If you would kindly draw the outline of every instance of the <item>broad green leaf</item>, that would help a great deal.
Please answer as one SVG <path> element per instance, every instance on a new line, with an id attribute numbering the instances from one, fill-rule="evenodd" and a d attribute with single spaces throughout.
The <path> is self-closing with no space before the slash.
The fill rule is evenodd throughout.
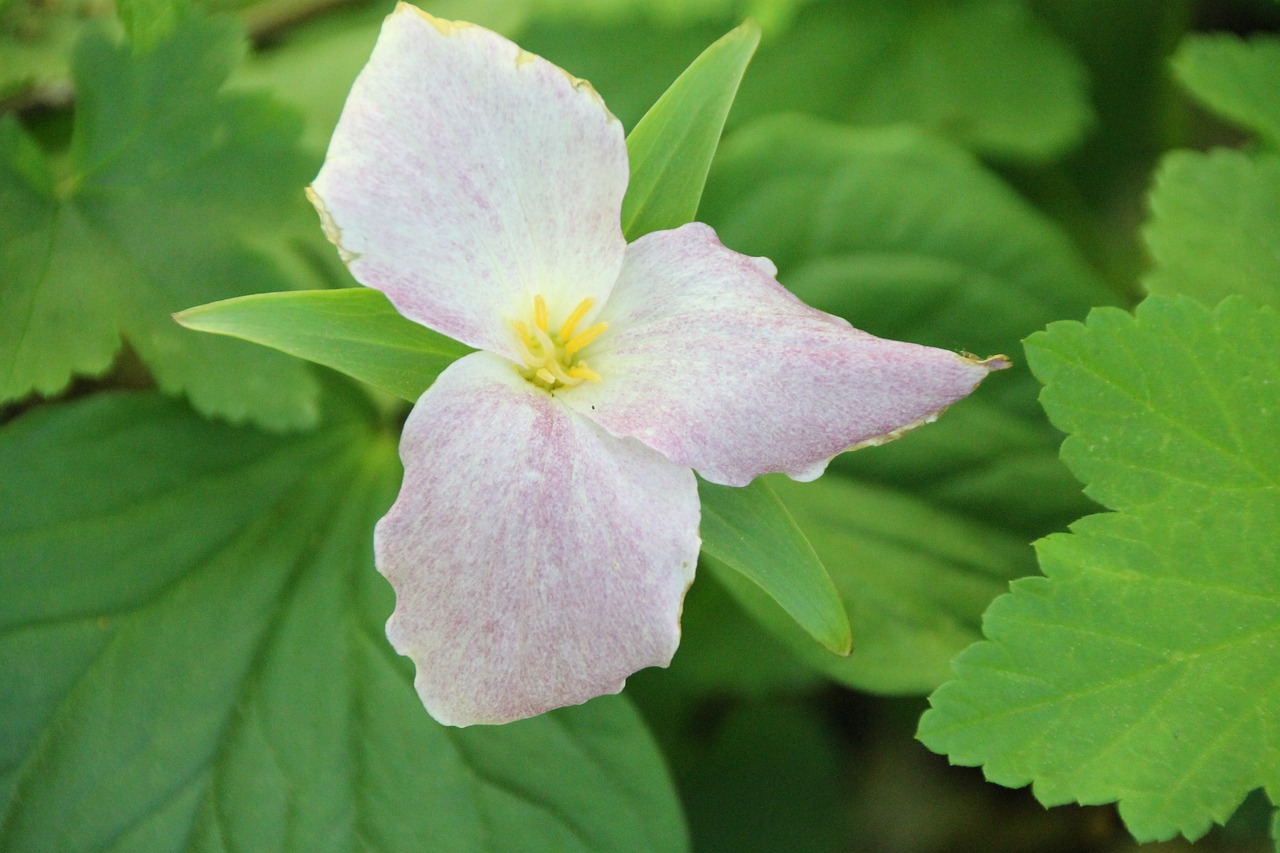
<path id="1" fill-rule="evenodd" d="M 842 317 L 872 334 L 983 355 L 1017 354 L 1022 337 L 1056 319 L 1084 316 L 1092 305 L 1115 300 L 1063 234 L 962 149 L 909 130 L 855 130 L 794 116 L 770 118 L 731 135 L 721 147 L 700 213 L 733 249 L 772 258 L 779 266 L 779 280 L 808 303 Z M 1023 364 L 1014 364 L 934 423 L 886 446 L 839 457 L 834 466 L 895 488 L 929 489 L 942 506 L 1004 526 L 1029 528 L 1075 517 L 1087 508 L 1056 459 L 1057 436 L 1044 421 L 1036 402 L 1037 386 Z M 1027 493 L 1043 494 L 1049 505 L 1026 499 Z"/>
<path id="2" fill-rule="evenodd" d="M 733 128 L 772 112 L 797 111 L 841 123 L 868 126 L 915 124 L 987 156 L 1042 162 L 1061 155 L 1081 139 L 1092 120 L 1085 69 L 1069 49 L 1029 12 L 1026 3 L 1013 0 L 847 0 L 809 3 L 798 9 L 785 29 L 765 27 L 768 34 L 744 82 L 728 124 Z M 612 25 L 537 19 L 520 36 L 521 44 L 591 80 L 624 123 L 634 122 L 664 89 L 667 80 L 717 34 L 715 22 L 677 29 L 633 20 Z"/>
<path id="3" fill-rule="evenodd" d="M 801 484 L 779 477 L 769 480 L 824 563 L 847 607 L 853 630 L 853 652 L 846 658 L 835 657 L 813 646 L 769 600 L 728 573 L 717 571 L 717 576 L 754 615 L 775 631 L 799 658 L 834 679 L 859 689 L 892 694 L 926 693 L 946 679 L 953 656 L 980 638 L 979 618 L 992 599 L 1006 590 L 1009 580 L 1033 570 L 1032 552 L 1019 537 L 951 516 L 910 497 L 830 473 L 816 482 Z"/>
<path id="4" fill-rule="evenodd" d="M 1233 35 L 1215 34 L 1187 37 L 1172 60 L 1178 78 L 1196 98 L 1216 113 L 1262 136 L 1272 146 L 1280 145 L 1280 39 L 1273 36 L 1255 36 L 1247 41 Z"/>
<path id="5" fill-rule="evenodd" d="M 1280 362 L 1280 316 L 1236 297 L 1211 310 L 1190 300 L 1153 296 L 1134 315 L 1100 308 L 1085 323 L 1057 323 L 1027 341 L 1028 356 L 1045 386 L 1043 402 L 1055 424 L 1069 433 L 1062 457 L 1098 500 L 1115 511 L 1088 517 L 1037 545 L 1044 577 L 1018 581 L 986 614 L 983 641 L 957 657 L 954 680 L 937 691 L 920 727 L 921 740 L 959 764 L 982 764 L 987 778 L 1010 787 L 1031 783 L 1044 804 L 1118 802 L 1122 819 L 1139 840 L 1165 839 L 1179 832 L 1193 839 L 1229 817 L 1250 790 L 1263 785 L 1273 802 L 1280 796 L 1280 505 Z"/>
<path id="6" fill-rule="evenodd" d="M 704 554 L 742 574 L 766 593 L 814 639 L 836 655 L 848 655 L 852 641 L 848 616 L 822 562 L 768 483 L 759 477 L 747 487 L 732 488 L 699 481 L 702 515 L 701 530 Z"/>
<path id="7" fill-rule="evenodd" d="M 451 362 L 472 350 L 399 314 L 380 291 L 360 287 L 318 291 L 301 291 L 252 295 L 199 306 L 174 316 L 178 322 L 190 329 L 237 337 L 333 368 L 413 403 Z"/>
<path id="8" fill-rule="evenodd" d="M 244 247 L 247 236 L 268 232 L 305 182 L 308 166 L 296 151 L 297 121 L 263 98 L 219 95 L 219 88 L 242 50 L 234 27 L 222 20 L 189 19 L 145 53 L 138 54 L 95 31 L 83 37 L 73 58 L 78 100 L 70 158 L 56 164 L 42 157 L 12 119 L 0 120 L 0 294 L 7 309 L 0 313 L 0 400 L 59 392 L 75 374 L 99 375 L 109 367 L 124 338 L 149 366 L 162 390 L 185 393 L 201 411 L 273 427 L 301 427 L 315 422 L 318 388 L 303 364 L 243 343 L 192 333 L 173 324 L 169 313 L 198 303 L 287 285 L 273 268 Z"/>
<path id="9" fill-rule="evenodd" d="M 444 851 L 681 850 L 685 845 L 681 816 L 660 757 L 627 702 L 615 696 L 504 727 L 445 728 L 429 719 L 412 688 L 412 667 L 393 652 L 382 633 L 393 596 L 372 565 L 371 529 L 394 495 L 400 475 L 393 440 L 349 390 L 331 395 L 319 430 L 285 438 L 203 421 L 181 405 L 153 394 L 109 395 L 35 409 L 0 429 L 0 589 L 0 718 L 0 850 L 119 850 Z"/>
<path id="10" fill-rule="evenodd" d="M 1280 243 L 1280 157 L 1272 155 L 1254 157 L 1221 148 L 1207 154 L 1180 150 L 1166 156 L 1160 166 L 1150 200 L 1152 215 L 1144 234 L 1156 266 L 1144 282 L 1152 293 L 1188 295 L 1210 306 L 1233 294 L 1242 294 L 1264 304 L 1280 307 L 1280 256 L 1275 249 Z"/>
<path id="11" fill-rule="evenodd" d="M 622 207 L 622 228 L 629 242 L 651 231 L 671 229 L 694 220 L 710 165 L 740 82 L 760 39 L 760 29 L 749 21 L 730 32 L 706 49 L 654 104 L 627 137 L 631 176 Z"/>

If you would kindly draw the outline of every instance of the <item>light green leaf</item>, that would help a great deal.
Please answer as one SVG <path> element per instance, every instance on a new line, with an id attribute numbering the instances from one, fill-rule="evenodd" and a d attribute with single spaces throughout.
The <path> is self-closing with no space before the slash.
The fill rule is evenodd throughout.
<path id="1" fill-rule="evenodd" d="M 744 23 L 707 48 L 654 104 L 627 137 L 631 174 L 622 209 L 622 228 L 629 242 L 651 231 L 671 229 L 695 220 L 705 182 L 725 121 L 743 75 L 760 39 L 760 29 L 752 22 Z"/>
<path id="2" fill-rule="evenodd" d="M 1009 580 L 1033 570 L 1032 552 L 1019 537 L 941 512 L 916 499 L 830 473 L 816 482 L 800 484 L 778 476 L 769 480 L 828 569 L 846 606 L 853 629 L 853 654 L 842 659 L 818 650 L 764 595 L 725 572 L 716 575 L 751 613 L 776 632 L 802 660 L 833 678 L 858 689 L 891 694 L 926 693 L 946 679 L 953 656 L 980 638 L 979 618 L 992 599 L 1006 590 Z"/>
<path id="3" fill-rule="evenodd" d="M 986 640 L 962 653 L 955 663 L 956 680 L 938 690 L 920 726 L 920 739 L 958 764 L 982 764 L 987 779 L 1013 787 L 1030 783 L 1044 804 L 1119 802 L 1120 814 L 1138 840 L 1166 839 L 1179 832 L 1194 839 L 1228 818 L 1250 790 L 1263 785 L 1274 803 L 1280 794 L 1280 519 L 1280 364 L 1280 316 L 1236 297 L 1212 311 L 1190 300 L 1153 296 L 1138 307 L 1136 318 L 1116 309 L 1098 309 L 1085 323 L 1059 322 L 1026 342 L 1035 372 L 1046 384 L 1043 401 L 1054 423 L 1069 433 L 1062 455 L 1093 496 L 1115 512 L 1091 516 L 1037 546 L 1045 577 L 1021 580 L 986 613 Z"/>
<path id="4" fill-rule="evenodd" d="M 0 129 L 0 295 L 7 309 L 0 313 L 0 400 L 59 392 L 75 374 L 99 375 L 109 367 L 124 338 L 149 366 L 162 390 L 185 393 L 201 411 L 278 428 L 314 423 L 318 388 L 303 364 L 243 343 L 195 334 L 174 325 L 169 313 L 195 303 L 286 286 L 272 267 L 245 249 L 245 238 L 268 232 L 305 182 L 308 167 L 294 148 L 299 122 L 262 98 L 220 96 L 220 86 L 242 50 L 235 28 L 223 20 L 188 19 L 166 40 L 140 55 L 94 31 L 82 39 L 73 60 L 79 101 L 69 161 L 54 168 L 10 119 Z"/>
<path id="5" fill-rule="evenodd" d="M 1273 36 L 1256 36 L 1246 41 L 1232 34 L 1194 35 L 1185 39 L 1172 61 L 1177 77 L 1195 97 L 1216 113 L 1262 136 L 1272 146 L 1280 145 L 1280 39 Z"/>
<path id="6" fill-rule="evenodd" d="M 1209 153 L 1181 151 L 1168 154 L 1160 164 L 1150 202 L 1152 217 L 1145 230 L 1145 238 L 1156 266 L 1144 282 L 1152 293 L 1187 295 L 1211 306 L 1237 293 L 1280 308 L 1280 256 L 1275 248 L 1280 244 L 1280 157 L 1269 155 L 1252 157 L 1222 148 Z"/>
<path id="7" fill-rule="evenodd" d="M 333 368 L 413 403 L 449 364 L 471 351 L 468 347 L 401 316 L 381 292 L 366 288 L 346 288 L 334 290 L 286 292 L 246 296 L 193 308 L 175 315 L 175 320 L 190 329 L 237 337 Z"/>
<path id="8" fill-rule="evenodd" d="M 203 421 L 180 404 L 154 395 L 101 395 L 80 402 L 39 408 L 0 429 L 0 589 L 0 718 L 0 849 L 7 851 L 185 850 L 376 851 L 613 851 L 685 849 L 682 821 L 662 760 L 627 702 L 615 696 L 504 727 L 444 728 L 427 717 L 412 687 L 412 666 L 394 654 L 382 633 L 393 596 L 372 565 L 371 529 L 394 495 L 400 476 L 393 439 L 347 391 L 332 397 L 319 430 L 285 438 Z"/>
<path id="9" fill-rule="evenodd" d="M 186 0 L 116 0 L 116 12 L 128 39 L 136 52 L 147 51 L 170 36 L 180 21 L 190 13 Z"/>
<path id="10" fill-rule="evenodd" d="M 796 623 L 828 650 L 838 655 L 848 655 L 852 641 L 848 616 L 822 562 L 768 483 L 761 477 L 747 487 L 732 488 L 699 481 L 699 493 L 702 504 L 703 553 L 743 575 L 771 597 Z"/>

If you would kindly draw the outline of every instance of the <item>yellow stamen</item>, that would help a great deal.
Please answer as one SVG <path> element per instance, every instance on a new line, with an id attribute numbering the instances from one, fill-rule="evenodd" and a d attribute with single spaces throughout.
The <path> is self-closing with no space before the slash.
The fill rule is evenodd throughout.
<path id="1" fill-rule="evenodd" d="M 541 294 L 534 297 L 535 315 L 535 323 L 538 329 L 544 332 L 548 331 L 549 321 L 547 304 Z"/>
<path id="2" fill-rule="evenodd" d="M 545 367 L 536 370 L 535 376 L 541 380 L 549 386 L 554 386 L 557 381 L 556 377 Z"/>
<path id="3" fill-rule="evenodd" d="M 593 325 L 582 332 L 564 344 L 564 349 L 567 356 L 571 356 L 589 344 L 602 334 L 607 328 L 607 323 L 602 322 Z"/>
<path id="4" fill-rule="evenodd" d="M 583 299 L 574 310 L 565 320 L 559 330 L 558 337 L 561 341 L 567 341 L 572 337 L 577 325 L 590 310 L 594 304 L 594 299 L 590 297 Z"/>

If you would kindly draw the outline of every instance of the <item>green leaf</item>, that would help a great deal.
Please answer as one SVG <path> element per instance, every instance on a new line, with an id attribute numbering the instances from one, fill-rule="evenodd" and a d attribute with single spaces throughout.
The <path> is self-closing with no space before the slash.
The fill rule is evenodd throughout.
<path id="1" fill-rule="evenodd" d="M 1172 60 L 1174 70 L 1179 80 L 1196 98 L 1218 114 L 1262 136 L 1272 146 L 1280 145 L 1280 39 L 1273 36 L 1257 36 L 1247 40 L 1228 34 L 1195 35 L 1186 38 Z"/>
<path id="2" fill-rule="evenodd" d="M 400 476 L 393 437 L 359 404 L 360 394 L 332 394 L 319 430 L 286 438 L 204 421 L 176 402 L 152 394 L 110 395 L 36 409 L 0 429 L 0 589 L 0 666 L 5 687 L 0 694 L 0 850 L 280 850 L 285 851 L 684 850 L 680 812 L 660 756 L 626 701 L 614 696 L 505 727 L 445 728 L 429 719 L 412 688 L 412 666 L 393 652 L 382 633 L 393 595 L 372 565 L 371 529 L 394 495 Z"/>
<path id="3" fill-rule="evenodd" d="M 952 657 L 980 638 L 979 618 L 992 599 L 1006 590 L 1009 580 L 1033 570 L 1031 549 L 1018 537 L 940 512 L 917 499 L 830 473 L 816 482 L 799 484 L 778 476 L 770 481 L 827 568 L 846 606 L 853 629 L 853 654 L 842 659 L 822 652 L 800 634 L 774 603 L 726 572 L 716 575 L 751 613 L 773 630 L 802 660 L 830 677 L 861 690 L 893 694 L 926 693 L 946 679 Z"/>
<path id="4" fill-rule="evenodd" d="M 449 364 L 471 351 L 468 347 L 401 316 L 381 292 L 366 288 L 346 288 L 337 290 L 285 292 L 245 296 L 193 308 L 175 315 L 175 319 L 189 329 L 237 337 L 333 368 L 413 403 Z"/>
<path id="5" fill-rule="evenodd" d="M 622 209 L 622 228 L 629 242 L 651 231 L 671 229 L 694 220 L 705 182 L 725 121 L 743 75 L 760 39 L 760 28 L 748 20 L 706 49 L 678 78 L 632 130 L 627 139 L 631 174 Z"/>
<path id="6" fill-rule="evenodd" d="M 766 28 L 767 36 L 740 91 L 729 124 L 731 129 L 764 115 L 781 111 L 796 112 L 863 127 L 914 124 L 984 155 L 1035 162 L 1057 158 L 1081 140 L 1093 121 L 1086 69 L 1066 45 L 1028 11 L 1027 3 L 1007 0 L 846 0 L 808 3 L 798 9 L 786 30 Z M 667 80 L 716 33 L 715 24 L 676 28 L 631 20 L 611 26 L 574 21 L 571 25 L 538 19 L 519 37 L 523 45 L 590 79 L 624 123 L 634 122 L 662 91 Z"/>
<path id="7" fill-rule="evenodd" d="M 149 50 L 170 36 L 181 20 L 189 15 L 189 8 L 185 0 L 116 0 L 117 15 L 124 29 L 127 38 L 136 51 L 141 52 Z"/>
<path id="8" fill-rule="evenodd" d="M 938 690 L 920 726 L 920 739 L 958 764 L 982 764 L 987 778 L 1010 787 L 1030 783 L 1044 804 L 1119 802 L 1121 817 L 1139 840 L 1165 839 L 1179 832 L 1193 839 L 1227 819 L 1251 789 L 1263 785 L 1274 803 L 1280 792 L 1280 507 L 1280 362 L 1280 316 L 1237 297 L 1211 310 L 1190 300 L 1153 296 L 1139 306 L 1136 317 L 1115 309 L 1098 309 L 1085 323 L 1056 323 L 1026 342 L 1035 372 L 1046 384 L 1043 401 L 1054 423 L 1069 433 L 1062 455 L 1093 496 L 1115 512 L 1091 516 L 1037 545 L 1045 577 L 1022 580 L 992 606 L 984 622 L 987 640 L 963 652 L 955 663 L 956 680 Z"/>
<path id="9" fill-rule="evenodd" d="M 220 86 L 243 49 L 234 27 L 223 20 L 188 19 L 168 38 L 140 55 L 94 31 L 83 37 L 73 59 L 78 101 L 68 162 L 48 162 L 10 119 L 0 128 L 0 250 L 5 266 L 0 292 L 7 310 L 0 312 L 0 400 L 60 392 L 75 374 L 97 375 L 108 369 L 124 338 L 149 366 L 162 390 L 185 393 L 201 411 L 278 428 L 304 426 L 315 422 L 318 388 L 303 364 L 243 343 L 195 334 L 175 326 L 169 313 L 196 303 L 287 286 L 275 269 L 245 249 L 247 237 L 268 233 L 305 181 L 308 167 L 295 148 L 298 121 L 261 97 L 219 95 Z"/>
<path id="10" fill-rule="evenodd" d="M 1160 164 L 1150 202 L 1152 216 L 1144 235 L 1156 266 L 1144 282 L 1152 293 L 1188 295 L 1210 306 L 1233 294 L 1245 295 L 1258 302 L 1280 307 L 1280 258 L 1275 247 L 1280 244 L 1280 157 L 1269 155 L 1252 158 L 1238 152 L 1219 149 L 1207 154 L 1184 151 L 1169 153 Z"/>
<path id="11" fill-rule="evenodd" d="M 766 481 L 760 477 L 747 487 L 731 488 L 699 480 L 699 493 L 702 504 L 703 553 L 739 572 L 766 593 L 814 639 L 836 655 L 847 655 L 851 650 L 852 638 L 848 617 L 823 563 Z"/>

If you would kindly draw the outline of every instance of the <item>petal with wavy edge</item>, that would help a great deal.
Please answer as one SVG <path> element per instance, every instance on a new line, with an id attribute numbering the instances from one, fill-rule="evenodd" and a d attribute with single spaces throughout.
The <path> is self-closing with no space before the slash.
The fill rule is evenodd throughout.
<path id="1" fill-rule="evenodd" d="M 747 257 L 722 247 L 711 228 L 695 223 L 670 231 L 650 233 L 631 244 L 612 298 L 599 317 L 610 329 L 581 355 L 602 378 L 561 395 L 566 403 L 615 435 L 634 437 L 715 483 L 740 486 L 766 472 L 783 472 L 800 481 L 817 478 L 835 454 L 864 443 L 877 443 L 937 415 L 944 408 L 967 395 L 994 366 L 943 350 L 880 339 L 851 327 L 847 322 L 804 305 L 775 281 L 776 268 L 767 260 Z"/>
<path id="2" fill-rule="evenodd" d="M 370 60 L 356 80 L 330 144 L 326 160 L 309 193 L 356 280 L 384 292 L 403 315 L 474 347 L 518 358 L 511 321 L 530 317 L 535 293 L 545 296 L 556 324 L 587 296 L 603 304 L 617 276 L 626 246 L 619 224 L 621 204 L 629 176 L 623 129 L 588 84 L 482 27 L 439 20 L 403 3 L 386 20 Z"/>
<path id="3" fill-rule="evenodd" d="M 627 676 L 642 667 L 668 665 L 679 641 L 682 598 L 693 577 L 699 546 L 699 505 L 694 475 L 636 441 L 614 437 L 520 377 L 509 363 L 489 353 L 473 353 L 450 366 L 421 398 L 406 423 L 399 448 L 406 470 L 398 499 L 374 532 L 377 564 L 396 590 L 396 609 L 386 628 L 394 647 L 417 663 L 416 689 L 435 719 L 450 725 L 506 722 L 621 690 Z"/>

